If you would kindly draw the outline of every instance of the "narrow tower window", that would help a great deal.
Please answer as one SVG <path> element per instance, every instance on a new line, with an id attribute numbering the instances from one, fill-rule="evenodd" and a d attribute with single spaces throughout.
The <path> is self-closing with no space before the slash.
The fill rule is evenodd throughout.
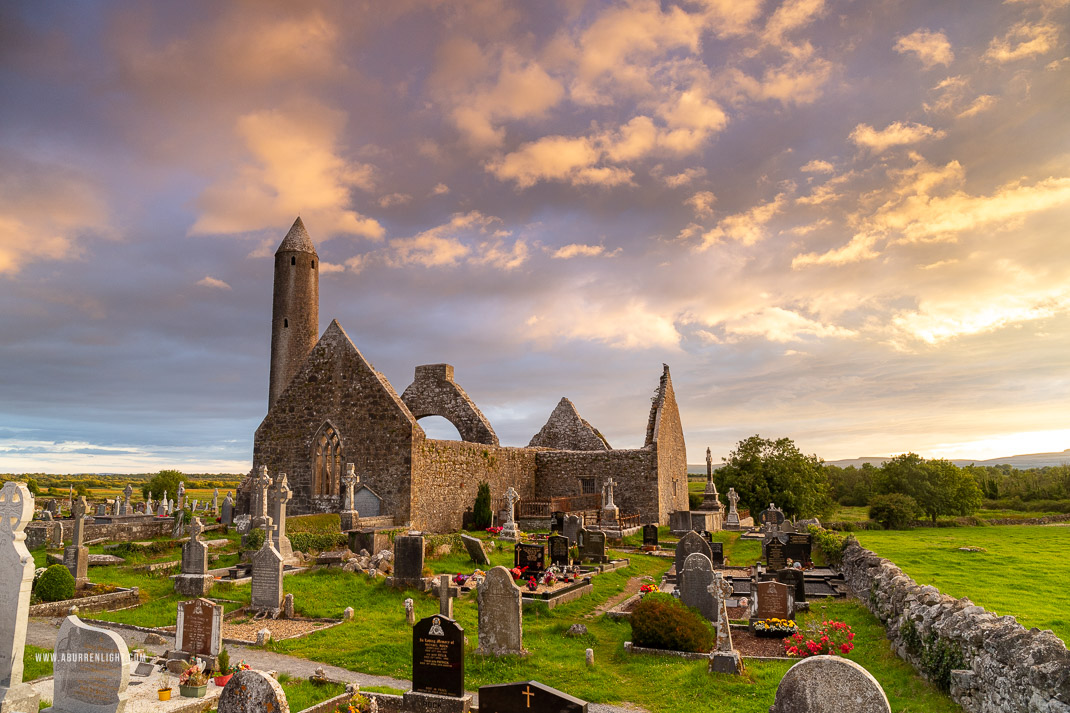
<path id="1" fill-rule="evenodd" d="M 291 265 L 296 265 L 296 258 L 297 257 L 293 256 L 291 258 Z"/>
<path id="2" fill-rule="evenodd" d="M 311 262 L 311 268 L 314 269 L 315 269 L 315 262 L 313 259 Z"/>
<path id="3" fill-rule="evenodd" d="M 284 328 L 288 328 L 288 319 L 284 319 Z"/>

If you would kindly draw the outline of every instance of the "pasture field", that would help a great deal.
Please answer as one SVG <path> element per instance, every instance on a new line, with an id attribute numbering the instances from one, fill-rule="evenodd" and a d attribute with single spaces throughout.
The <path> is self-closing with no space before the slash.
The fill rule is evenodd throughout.
<path id="1" fill-rule="evenodd" d="M 904 531 L 860 531 L 853 533 L 863 546 L 894 562 L 920 584 L 931 585 L 956 598 L 967 597 L 976 604 L 1000 615 L 1013 615 L 1026 628 L 1052 629 L 1064 642 L 1070 643 L 1070 615 L 1066 608 L 1066 583 L 1070 578 L 1070 526 L 1060 525 L 1034 526 L 1003 526 L 940 528 L 921 528 Z M 966 547 L 982 548 L 980 552 L 961 550 Z"/>

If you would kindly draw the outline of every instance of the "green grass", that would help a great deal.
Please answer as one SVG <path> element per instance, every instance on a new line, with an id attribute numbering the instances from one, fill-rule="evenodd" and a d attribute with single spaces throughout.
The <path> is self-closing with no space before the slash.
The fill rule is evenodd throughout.
<path id="1" fill-rule="evenodd" d="M 27 644 L 25 648 L 23 659 L 24 663 L 23 680 L 27 682 L 52 675 L 53 671 L 53 665 L 51 660 L 52 650 L 41 648 Z M 42 660 L 38 660 L 38 656 L 42 656 Z"/>
<path id="2" fill-rule="evenodd" d="M 1070 643 L 1070 616 L 1066 609 L 1065 584 L 1070 578 L 1070 528 L 1054 526 L 989 526 L 936 529 L 922 528 L 906 531 L 862 531 L 854 534 L 863 546 L 893 561 L 920 584 L 936 586 L 944 593 L 957 598 L 967 597 L 976 604 L 1000 615 L 1014 615 L 1023 626 L 1052 630 L 1065 642 Z M 985 552 L 965 552 L 958 549 L 967 546 L 984 548 Z"/>
<path id="3" fill-rule="evenodd" d="M 284 673 L 280 673 L 278 680 L 285 692 L 291 711 L 301 711 L 316 704 L 344 693 L 346 688 L 343 684 L 330 682 L 315 682 L 308 679 L 293 678 Z"/>

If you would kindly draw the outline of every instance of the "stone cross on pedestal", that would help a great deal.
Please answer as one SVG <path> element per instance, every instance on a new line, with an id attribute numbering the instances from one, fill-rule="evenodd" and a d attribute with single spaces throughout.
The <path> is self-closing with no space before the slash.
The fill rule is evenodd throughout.
<path id="1" fill-rule="evenodd" d="M 731 580 L 724 577 L 722 572 L 715 571 L 713 581 L 708 587 L 708 592 L 718 600 L 719 614 L 717 628 L 716 646 L 710 655 L 709 671 L 713 672 L 737 674 L 742 674 L 742 661 L 739 652 L 734 650 L 731 637 L 730 626 L 727 609 L 727 601 L 733 592 L 733 585 Z"/>
<path id="2" fill-rule="evenodd" d="M 253 498 L 252 509 L 253 527 L 259 527 L 264 525 L 264 521 L 268 516 L 268 491 L 273 481 L 268 474 L 267 466 L 260 465 L 257 478 L 253 481 Z"/>
<path id="3" fill-rule="evenodd" d="M 124 489 L 124 501 L 121 508 L 120 515 L 127 515 L 132 514 L 131 507 L 131 501 L 133 494 L 133 490 L 131 485 L 128 483 Z"/>
<path id="4" fill-rule="evenodd" d="M 113 505 L 112 512 L 113 515 L 118 515 L 122 514 L 122 501 L 121 496 L 117 495 L 115 498 Z"/>
<path id="5" fill-rule="evenodd" d="M 80 496 L 72 504 L 73 529 L 72 544 L 64 550 L 64 565 L 70 570 L 76 581 L 76 587 L 81 588 L 85 586 L 88 581 L 87 573 L 88 561 L 88 548 L 84 546 L 84 518 L 87 507 L 85 496 Z"/>
<path id="6" fill-rule="evenodd" d="M 341 528 L 343 532 L 355 530 L 358 525 L 359 514 L 355 508 L 355 486 L 359 481 L 359 477 L 355 472 L 355 465 L 347 462 L 345 474 L 340 478 L 343 492 L 343 506 L 340 514 Z"/>
<path id="7" fill-rule="evenodd" d="M 712 482 L 712 477 L 713 471 L 712 464 L 713 462 L 711 449 L 708 446 L 706 455 L 707 475 L 707 482 Z"/>
<path id="8" fill-rule="evenodd" d="M 157 516 L 164 517 L 168 514 L 167 509 L 168 495 L 168 491 L 165 490 L 163 497 L 160 502 L 159 507 L 157 511 Z"/>
<path id="9" fill-rule="evenodd" d="M 38 709 L 39 696 L 29 684 L 23 683 L 24 652 L 34 568 L 34 561 L 25 544 L 26 536 L 24 530 L 34 513 L 34 499 L 25 484 L 8 480 L 0 490 L 0 570 L 6 573 L 0 589 L 0 706 L 3 710 L 22 711 L 34 711 Z"/>
<path id="10" fill-rule="evenodd" d="M 730 487 L 727 497 L 729 501 L 730 505 L 730 512 L 733 513 L 737 512 L 737 504 L 739 500 L 739 496 L 735 491 L 733 487 Z"/>
<path id="11" fill-rule="evenodd" d="M 204 531 L 204 527 L 200 518 L 195 516 L 192 520 L 190 527 L 190 539 L 194 540 L 198 539 Z"/>
<path id="12" fill-rule="evenodd" d="M 605 483 L 603 487 L 603 509 L 615 509 L 616 507 L 614 501 L 614 487 L 616 484 L 614 480 L 610 477 Z"/>
<path id="13" fill-rule="evenodd" d="M 185 507 L 185 490 L 184 481 L 180 481 L 176 497 L 176 507 L 181 510 Z"/>
<path id="14" fill-rule="evenodd" d="M 273 537 L 275 547 L 285 560 L 293 556 L 292 546 L 286 535 L 286 518 L 287 504 L 294 496 L 288 485 L 286 473 L 280 473 L 275 481 L 275 487 L 271 494 L 271 503 L 272 507 L 271 516 L 274 523 L 275 531 Z"/>
<path id="15" fill-rule="evenodd" d="M 500 535 L 502 539 L 511 540 L 515 541 L 520 536 L 516 526 L 514 510 L 516 504 L 521 499 L 519 494 L 511 485 L 507 490 L 504 497 L 507 505 L 507 519 L 503 526 L 503 529 Z"/>
<path id="16" fill-rule="evenodd" d="M 725 519 L 725 527 L 728 529 L 739 529 L 740 525 L 740 520 L 737 508 L 737 504 L 739 500 L 739 495 L 735 492 L 734 488 L 730 487 L 727 497 L 729 504 L 729 510 Z"/>
<path id="17" fill-rule="evenodd" d="M 453 619 L 453 599 L 459 596 L 460 590 L 458 586 L 451 584 L 451 577 L 447 573 L 439 576 L 439 593 L 440 615 L 448 618 Z"/>
<path id="18" fill-rule="evenodd" d="M 219 515 L 219 491 L 216 487 L 213 492 L 212 507 L 213 515 Z"/>

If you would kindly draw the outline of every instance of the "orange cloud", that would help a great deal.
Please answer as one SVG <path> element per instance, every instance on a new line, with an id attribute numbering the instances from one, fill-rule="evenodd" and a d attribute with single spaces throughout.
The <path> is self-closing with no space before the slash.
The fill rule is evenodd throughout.
<path id="1" fill-rule="evenodd" d="M 898 37 L 894 48 L 899 54 L 913 53 L 922 63 L 927 70 L 939 64 L 946 66 L 953 62 L 954 56 L 950 42 L 944 32 L 935 32 L 925 29 L 919 29 L 909 35 Z"/>

